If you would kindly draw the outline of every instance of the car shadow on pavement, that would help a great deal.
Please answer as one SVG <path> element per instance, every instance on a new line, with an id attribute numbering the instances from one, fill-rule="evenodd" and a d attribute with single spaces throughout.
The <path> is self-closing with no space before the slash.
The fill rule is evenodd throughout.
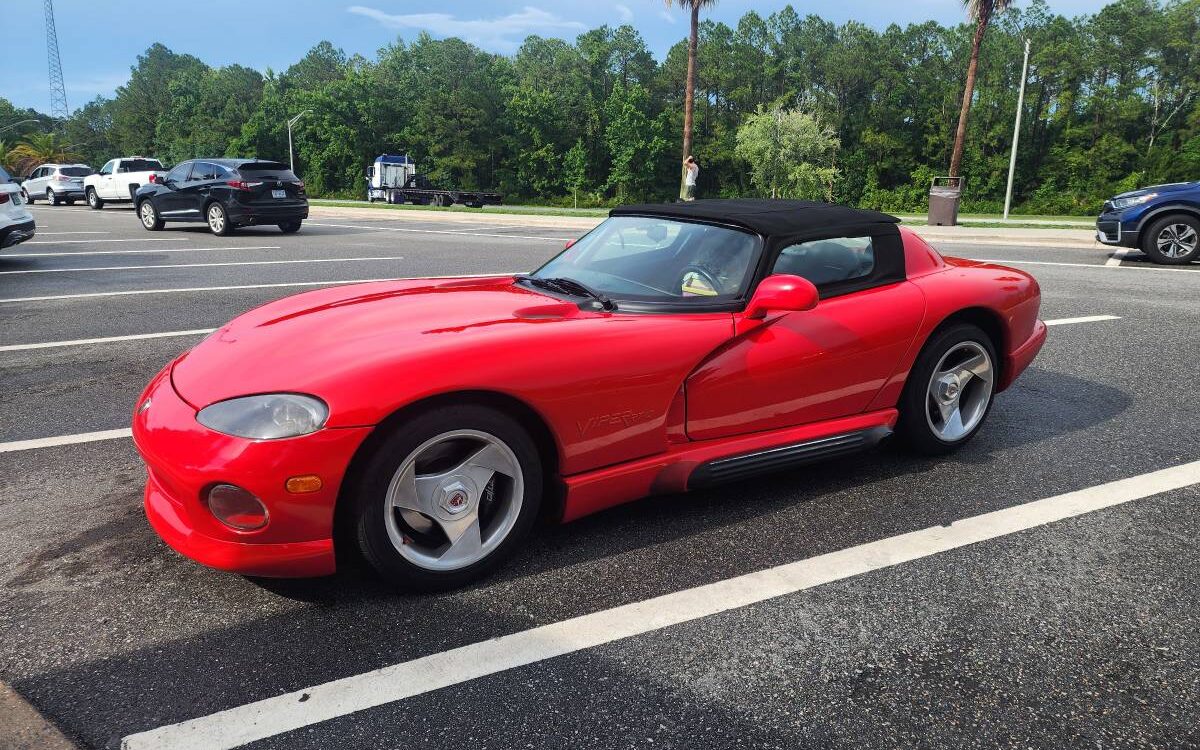
<path id="1" fill-rule="evenodd" d="M 1055 494 L 1055 481 L 1074 489 L 1075 478 L 1026 471 L 1037 458 L 1052 455 L 1060 467 L 1074 458 L 1075 434 L 1116 419 L 1134 402 L 1130 395 L 1109 386 L 1035 367 L 1006 395 L 1002 395 L 979 438 L 959 454 L 941 459 L 914 458 L 893 450 L 878 450 L 749 482 L 692 493 L 644 499 L 561 527 L 544 528 L 501 572 L 471 587 L 439 595 L 397 595 L 358 565 L 325 579 L 290 581 L 251 580 L 203 569 L 170 553 L 145 527 L 125 531 L 138 555 L 157 554 L 164 557 L 130 580 L 147 587 L 146 601 L 161 596 L 171 607 L 201 607 L 213 626 L 198 633 L 190 610 L 180 637 L 110 650 L 105 657 L 81 654 L 68 666 L 13 681 L 14 686 L 63 729 L 97 748 L 113 744 L 113 738 L 503 635 Z M 723 706 L 711 705 L 715 716 L 756 736 L 735 713 L 722 719 Z M 36 648 L 38 635 L 26 632 L 17 648 Z M 145 612 L 145 618 L 179 618 L 169 609 Z M 44 595 L 30 590 L 27 600 L 50 606 Z M 128 645 L 142 642 L 136 627 L 124 637 Z M 159 581 L 169 582 L 168 593 L 152 594 Z M 25 595 L 9 593 L 7 600 L 20 606 Z M 770 736 L 750 745 L 772 747 Z"/>

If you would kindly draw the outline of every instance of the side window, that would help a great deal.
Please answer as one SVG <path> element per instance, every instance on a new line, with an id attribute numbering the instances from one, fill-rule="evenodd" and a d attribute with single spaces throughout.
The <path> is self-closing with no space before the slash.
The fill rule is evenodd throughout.
<path id="1" fill-rule="evenodd" d="M 104 175 L 111 175 L 113 171 L 115 160 L 111 160 L 104 165 L 101 169 L 99 174 Z"/>
<path id="2" fill-rule="evenodd" d="M 177 165 L 166 175 L 166 181 L 172 181 L 176 183 L 180 183 L 185 182 L 192 167 L 192 162 L 185 162 Z"/>
<path id="3" fill-rule="evenodd" d="M 870 276 L 876 267 L 875 249 L 871 236 L 822 239 L 799 243 L 783 248 L 772 269 L 772 274 L 789 274 L 804 277 L 819 287 L 840 282 L 852 281 Z"/>
<path id="4" fill-rule="evenodd" d="M 202 162 L 197 162 L 193 170 L 191 178 L 192 181 L 205 181 L 217 179 L 220 172 L 220 168 L 212 163 Z"/>

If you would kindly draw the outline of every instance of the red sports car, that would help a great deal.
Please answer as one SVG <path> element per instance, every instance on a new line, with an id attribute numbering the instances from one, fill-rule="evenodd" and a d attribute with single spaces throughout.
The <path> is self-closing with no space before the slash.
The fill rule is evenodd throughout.
<path id="1" fill-rule="evenodd" d="M 1012 268 L 943 257 L 893 217 L 869 211 L 799 201 L 715 201 L 624 207 L 535 272 L 522 276 L 400 280 L 323 289 L 276 301 L 242 315 L 172 362 L 149 384 L 135 411 L 133 435 L 149 470 L 144 506 L 154 528 L 173 549 L 208 566 L 259 576 L 317 576 L 335 571 L 335 545 L 355 546 L 385 578 L 405 588 L 429 590 L 458 586 L 494 568 L 524 540 L 540 515 L 567 521 L 653 493 L 679 492 L 860 450 L 892 435 L 923 454 L 958 449 L 979 430 L 995 398 L 1027 367 L 1045 341 L 1037 282 Z"/>

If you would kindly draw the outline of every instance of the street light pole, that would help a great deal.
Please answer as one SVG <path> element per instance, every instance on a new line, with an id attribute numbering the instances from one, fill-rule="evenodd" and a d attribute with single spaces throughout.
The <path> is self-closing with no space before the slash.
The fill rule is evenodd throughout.
<path id="1" fill-rule="evenodd" d="M 1015 120 L 1012 146 L 1011 151 L 1003 218 L 1008 220 L 1011 205 L 1016 159 L 1023 106 L 1023 102 L 1030 52 L 1030 39 L 1025 40 L 1024 58 Z"/>
<path id="2" fill-rule="evenodd" d="M 290 169 L 294 174 L 294 159 L 292 135 L 292 128 L 304 115 L 311 112 L 311 110 L 305 110 L 295 116 L 287 120 L 289 148 L 289 165 Z"/>

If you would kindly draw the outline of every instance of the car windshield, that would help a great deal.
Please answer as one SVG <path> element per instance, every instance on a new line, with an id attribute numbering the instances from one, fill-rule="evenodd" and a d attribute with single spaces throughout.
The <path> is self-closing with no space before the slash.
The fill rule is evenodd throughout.
<path id="1" fill-rule="evenodd" d="M 93 174 L 93 170 L 88 167 L 63 167 L 59 169 L 60 174 L 75 177 L 84 177 Z"/>
<path id="2" fill-rule="evenodd" d="M 149 159 L 126 159 L 121 162 L 120 169 L 121 172 L 132 172 L 159 171 L 163 170 L 163 166 L 157 160 Z"/>
<path id="3" fill-rule="evenodd" d="M 236 170 L 249 179 L 259 180 L 264 179 L 287 181 L 298 181 L 287 165 L 275 162 L 262 161 L 239 164 Z"/>
<path id="4" fill-rule="evenodd" d="M 735 229 L 657 217 L 621 216 L 608 219 L 530 276 L 534 280 L 566 279 L 584 284 L 592 290 L 612 299 L 665 303 L 698 304 L 731 301 L 741 297 L 749 283 L 759 255 L 760 241 L 756 235 Z"/>
<path id="5" fill-rule="evenodd" d="M 0 183 L 6 183 L 12 181 L 11 175 L 0 166 Z"/>

